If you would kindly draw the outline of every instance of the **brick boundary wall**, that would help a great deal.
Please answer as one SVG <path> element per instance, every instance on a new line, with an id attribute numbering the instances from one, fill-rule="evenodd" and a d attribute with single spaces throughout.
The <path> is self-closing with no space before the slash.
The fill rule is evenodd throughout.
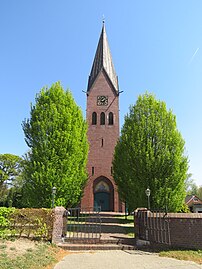
<path id="1" fill-rule="evenodd" d="M 166 219 L 169 223 L 170 231 L 170 237 L 171 247 L 174 248 L 197 249 L 202 249 L 202 214 L 200 213 L 169 213 L 166 215 Z M 139 223 L 137 215 L 137 211 L 145 211 L 145 209 L 137 209 L 136 213 L 135 214 L 135 228 L 136 238 L 139 239 L 139 234 L 138 234 L 140 230 L 144 233 L 145 233 L 145 227 L 139 227 L 138 225 Z M 148 233 L 148 241 L 156 243 L 151 237 L 151 233 Z M 149 216 L 149 211 L 147 211 L 148 218 L 153 219 L 155 222 L 154 217 Z"/>
<path id="2" fill-rule="evenodd" d="M 171 246 L 175 247 L 179 247 L 193 249 L 202 249 L 202 214 L 200 213 L 168 213 L 167 219 L 169 220 L 170 230 Z"/>
<path id="3" fill-rule="evenodd" d="M 65 235 L 67 223 L 67 219 L 65 215 L 66 211 L 67 210 L 63 207 L 55 207 L 54 211 L 53 209 L 54 215 L 53 229 L 52 236 L 52 243 L 54 243 L 56 244 L 62 241 L 62 237 Z"/>

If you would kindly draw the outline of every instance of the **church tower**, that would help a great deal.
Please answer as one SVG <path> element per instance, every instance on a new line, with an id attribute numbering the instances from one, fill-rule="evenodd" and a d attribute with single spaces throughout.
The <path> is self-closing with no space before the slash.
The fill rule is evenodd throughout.
<path id="1" fill-rule="evenodd" d="M 112 60 L 106 33 L 104 21 L 95 56 L 88 82 L 87 93 L 87 112 L 86 114 L 88 126 L 88 133 L 89 149 L 87 169 L 88 171 L 88 180 L 86 185 L 81 203 L 81 208 L 101 206 L 101 211 L 113 211 L 117 212 L 122 211 L 122 203 L 120 202 L 116 186 L 112 176 L 112 163 L 115 146 L 119 137 L 119 91 L 118 80 Z"/>

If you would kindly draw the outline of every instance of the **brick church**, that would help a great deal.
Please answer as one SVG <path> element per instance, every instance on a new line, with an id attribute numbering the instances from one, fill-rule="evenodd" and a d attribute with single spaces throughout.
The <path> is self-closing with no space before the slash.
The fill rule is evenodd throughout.
<path id="1" fill-rule="evenodd" d="M 101 211 L 109 211 L 122 212 L 124 207 L 122 202 L 120 201 L 116 186 L 112 174 L 112 163 L 115 146 L 119 137 L 119 91 L 118 80 L 113 63 L 107 38 L 104 21 L 97 48 L 88 82 L 87 93 L 87 107 L 86 114 L 88 126 L 88 133 L 89 149 L 87 169 L 88 173 L 88 180 L 86 185 L 81 203 L 81 207 L 84 208 L 101 207 Z"/>

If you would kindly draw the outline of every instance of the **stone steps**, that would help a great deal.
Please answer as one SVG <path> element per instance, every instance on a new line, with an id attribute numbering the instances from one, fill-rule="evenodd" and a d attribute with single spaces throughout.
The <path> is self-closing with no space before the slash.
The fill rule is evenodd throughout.
<path id="1" fill-rule="evenodd" d="M 72 244 L 112 244 L 117 245 L 117 244 L 134 245 L 135 243 L 135 239 L 133 238 L 104 238 L 99 239 L 93 238 L 85 238 L 87 239 L 82 238 L 78 239 L 79 238 L 72 239 L 74 238 L 69 239 L 67 238 L 63 238 L 62 242 L 67 244 L 71 243 Z"/>
<path id="2" fill-rule="evenodd" d="M 63 243 L 59 243 L 58 246 L 66 250 L 76 251 L 87 250 L 132 250 L 136 249 L 134 245 L 115 244 L 79 244 Z"/>
<path id="3" fill-rule="evenodd" d="M 74 229 L 72 233 L 68 229 L 67 237 L 62 237 L 62 241 L 58 242 L 58 246 L 64 249 L 69 250 L 77 251 L 88 250 L 135 250 L 135 239 L 128 237 L 125 233 L 124 226 L 117 217 L 121 215 L 116 213 L 110 212 L 103 212 L 99 214 L 101 218 L 100 223 L 100 227 L 101 235 L 99 232 L 93 233 L 92 232 L 88 233 L 88 225 L 83 228 L 79 226 L 80 230 Z M 90 227 L 92 220 L 92 215 L 89 223 Z M 86 226 L 86 221 L 85 224 Z"/>
<path id="4" fill-rule="evenodd" d="M 58 246 L 66 250 L 73 250 L 77 251 L 82 250 L 134 250 L 135 248 L 135 239 L 133 238 L 120 238 L 122 239 L 116 238 L 108 238 L 97 240 L 94 241 L 89 239 L 87 240 L 82 239 L 78 240 L 69 240 L 66 238 L 64 238 L 63 241 L 64 242 L 58 243 Z"/>

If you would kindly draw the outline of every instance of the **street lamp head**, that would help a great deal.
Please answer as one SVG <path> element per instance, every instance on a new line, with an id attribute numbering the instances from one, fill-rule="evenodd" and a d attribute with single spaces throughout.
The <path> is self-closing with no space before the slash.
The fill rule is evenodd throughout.
<path id="1" fill-rule="evenodd" d="M 145 191 L 147 197 L 149 197 L 151 193 L 151 191 L 148 187 Z"/>
<path id="2" fill-rule="evenodd" d="M 52 193 L 55 194 L 56 194 L 57 187 L 56 189 L 55 185 L 52 189 Z"/>

